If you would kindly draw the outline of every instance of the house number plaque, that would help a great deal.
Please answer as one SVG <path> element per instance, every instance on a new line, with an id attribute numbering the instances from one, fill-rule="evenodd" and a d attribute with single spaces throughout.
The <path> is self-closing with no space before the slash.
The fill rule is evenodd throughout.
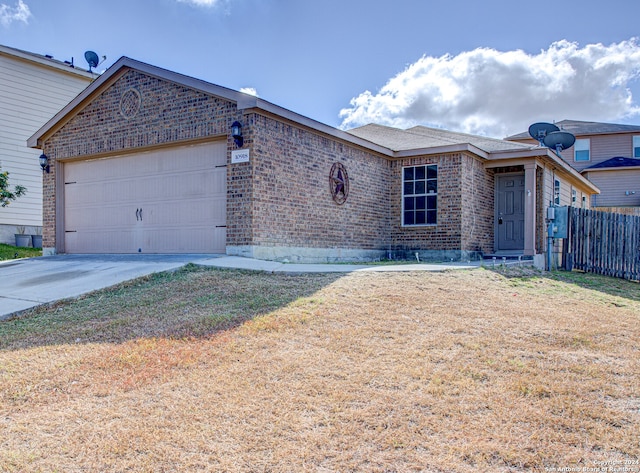
<path id="1" fill-rule="evenodd" d="M 341 205 L 346 202 L 349 192 L 349 180 L 347 171 L 345 167 L 342 163 L 334 163 L 331 169 L 329 179 L 331 195 L 336 204 Z"/>

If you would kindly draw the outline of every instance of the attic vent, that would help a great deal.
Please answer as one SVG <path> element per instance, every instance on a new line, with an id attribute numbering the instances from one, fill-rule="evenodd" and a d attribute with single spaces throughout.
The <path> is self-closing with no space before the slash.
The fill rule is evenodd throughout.
<path id="1" fill-rule="evenodd" d="M 140 110 L 141 102 L 141 96 L 139 92 L 134 88 L 130 88 L 123 93 L 120 102 L 120 112 L 125 119 L 130 119 L 135 117 Z"/>

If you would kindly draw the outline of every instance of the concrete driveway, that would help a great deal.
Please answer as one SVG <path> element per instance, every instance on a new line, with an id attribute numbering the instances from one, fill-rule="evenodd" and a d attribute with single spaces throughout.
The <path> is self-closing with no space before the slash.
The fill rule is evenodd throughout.
<path id="1" fill-rule="evenodd" d="M 0 262 L 0 320 L 16 312 L 22 311 L 42 304 L 74 297 L 152 273 L 177 269 L 190 262 L 205 262 L 217 256 L 213 255 L 57 255 L 35 258 Z"/>

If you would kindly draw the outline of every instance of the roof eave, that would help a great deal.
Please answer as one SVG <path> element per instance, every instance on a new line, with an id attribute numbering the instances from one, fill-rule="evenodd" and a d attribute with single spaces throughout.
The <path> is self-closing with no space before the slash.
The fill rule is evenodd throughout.
<path id="1" fill-rule="evenodd" d="M 468 152 L 474 154 L 483 159 L 489 159 L 490 154 L 471 144 L 467 143 L 461 143 L 457 144 L 421 148 L 393 151 L 393 158 L 408 158 L 417 156 L 449 154 L 451 153 Z"/>
<path id="2" fill-rule="evenodd" d="M 588 189 L 593 194 L 600 194 L 599 188 L 592 183 L 576 170 L 559 157 L 551 149 L 539 146 L 523 150 L 514 150 L 498 151 L 491 154 L 490 161 L 509 160 L 527 158 L 541 158 L 550 161 L 560 169 L 575 182 L 579 182 Z"/>
<path id="3" fill-rule="evenodd" d="M 120 77 L 126 70 L 136 70 L 155 77 L 197 89 L 202 91 L 237 103 L 241 97 L 248 95 L 230 89 L 177 73 L 172 71 L 131 59 L 127 57 L 122 57 L 100 76 L 27 140 L 27 146 L 39 149 L 42 145 L 42 138 L 46 136 L 53 130 L 59 128 L 59 124 L 66 122 L 66 117 L 71 117 L 73 113 L 95 94 L 111 81 Z"/>
<path id="4" fill-rule="evenodd" d="M 587 168 L 581 171 L 582 174 L 590 172 L 609 171 L 624 171 L 633 170 L 640 171 L 640 166 L 620 166 L 616 167 L 612 167 L 592 168 Z"/>
<path id="5" fill-rule="evenodd" d="M 80 76 L 91 80 L 99 75 L 82 69 L 73 67 L 69 64 L 52 59 L 48 57 L 9 47 L 0 45 L 0 55 L 10 56 L 25 61 L 30 62 L 71 75 Z"/>
<path id="6" fill-rule="evenodd" d="M 274 115 L 323 134 L 331 136 L 335 138 L 367 149 L 383 155 L 387 157 L 393 157 L 393 151 L 385 147 L 336 128 L 322 123 L 254 96 L 244 94 L 237 102 L 238 109 L 246 112 L 252 110 L 261 111 L 269 114 Z"/>

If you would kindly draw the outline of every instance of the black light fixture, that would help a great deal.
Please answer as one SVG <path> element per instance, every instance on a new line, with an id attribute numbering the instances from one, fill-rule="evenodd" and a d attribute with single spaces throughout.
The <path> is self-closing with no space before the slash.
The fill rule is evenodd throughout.
<path id="1" fill-rule="evenodd" d="M 233 138 L 235 142 L 238 147 L 242 147 L 243 145 L 242 126 L 240 122 L 236 121 L 231 125 L 231 135 Z"/>
<path id="2" fill-rule="evenodd" d="M 49 159 L 44 153 L 42 153 L 39 158 L 40 167 L 41 167 L 43 172 L 49 173 L 50 172 Z"/>

